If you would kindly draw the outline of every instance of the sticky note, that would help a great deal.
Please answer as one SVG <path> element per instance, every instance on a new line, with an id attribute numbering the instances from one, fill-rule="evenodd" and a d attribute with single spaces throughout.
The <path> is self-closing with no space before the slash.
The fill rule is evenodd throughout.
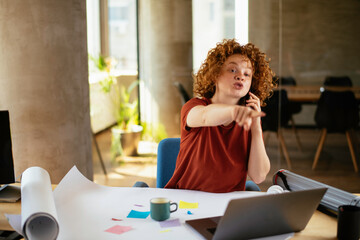
<path id="1" fill-rule="evenodd" d="M 198 208 L 198 202 L 192 203 L 187 202 L 180 200 L 179 204 L 179 208 L 182 209 L 191 209 Z"/>
<path id="2" fill-rule="evenodd" d="M 120 235 L 121 234 L 126 232 L 132 230 L 132 227 L 130 226 L 124 226 L 116 225 L 104 231 L 107 232 Z"/>
<path id="3" fill-rule="evenodd" d="M 127 217 L 128 218 L 139 218 L 144 219 L 148 217 L 150 213 L 150 211 L 144 212 L 133 210 L 131 210 Z"/>
<path id="4" fill-rule="evenodd" d="M 181 226 L 181 224 L 179 220 L 180 219 L 175 219 L 171 220 L 163 221 L 159 223 L 161 227 L 161 228 L 165 228 L 176 227 Z"/>

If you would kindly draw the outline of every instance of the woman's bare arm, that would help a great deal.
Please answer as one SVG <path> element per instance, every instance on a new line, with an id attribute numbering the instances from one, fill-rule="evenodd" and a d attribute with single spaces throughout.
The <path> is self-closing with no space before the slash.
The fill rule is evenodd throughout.
<path id="1" fill-rule="evenodd" d="M 212 126 L 227 125 L 231 123 L 232 121 L 236 121 L 239 125 L 244 127 L 247 131 L 250 128 L 253 118 L 257 118 L 264 115 L 264 113 L 255 111 L 249 107 L 241 106 L 237 105 L 217 104 L 212 104 L 205 106 L 196 106 L 189 111 L 186 122 L 188 127 L 197 127 Z"/>
<path id="2" fill-rule="evenodd" d="M 248 174 L 251 179 L 257 184 L 258 184 L 264 181 L 267 175 L 270 170 L 270 161 L 267 155 L 263 139 L 261 124 L 260 118 L 256 118 L 253 122 L 251 126 L 251 146 L 248 165 Z M 248 106 L 259 112 L 261 111 L 259 99 L 254 94 L 250 93 L 250 98 L 247 102 L 247 106 Z"/>

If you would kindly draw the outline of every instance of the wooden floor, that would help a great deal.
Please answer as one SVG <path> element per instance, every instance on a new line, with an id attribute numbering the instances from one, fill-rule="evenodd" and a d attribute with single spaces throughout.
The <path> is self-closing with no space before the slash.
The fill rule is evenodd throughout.
<path id="1" fill-rule="evenodd" d="M 345 134 L 328 134 L 316 170 L 311 169 L 317 146 L 320 135 L 320 130 L 316 129 L 298 129 L 299 135 L 303 149 L 300 151 L 297 146 L 294 133 L 291 129 L 284 129 L 284 137 L 292 164 L 292 172 L 349 192 L 360 193 L 360 174 L 354 172 L 354 170 Z M 96 139 L 98 143 L 102 157 L 106 167 L 107 175 L 106 177 L 100 165 L 99 157 L 93 143 L 94 181 L 99 184 L 111 186 L 131 186 L 137 181 L 144 181 L 154 188 L 156 184 L 156 145 L 150 145 L 145 142 L 141 143 L 142 154 L 138 157 L 125 157 L 115 163 L 111 161 L 110 147 L 111 141 L 110 131 L 106 130 L 96 135 Z M 266 142 L 267 152 L 270 158 L 271 164 L 271 169 L 265 181 L 259 185 L 262 190 L 265 190 L 272 185 L 272 176 L 280 169 L 288 169 L 286 162 L 279 149 L 279 143 L 275 133 L 271 133 Z M 358 165 L 360 165 L 360 151 L 359 140 L 354 145 Z M 356 134 L 357 139 L 360 140 L 359 130 Z"/>

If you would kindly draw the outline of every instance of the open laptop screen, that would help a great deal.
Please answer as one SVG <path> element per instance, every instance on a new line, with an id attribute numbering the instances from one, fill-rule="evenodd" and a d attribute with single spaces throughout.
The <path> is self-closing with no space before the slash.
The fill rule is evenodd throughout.
<path id="1" fill-rule="evenodd" d="M 11 135 L 10 131 L 10 127 L 9 112 L 7 111 L 0 111 L 0 185 L 3 184 L 15 183 L 14 171 L 12 151 Z"/>

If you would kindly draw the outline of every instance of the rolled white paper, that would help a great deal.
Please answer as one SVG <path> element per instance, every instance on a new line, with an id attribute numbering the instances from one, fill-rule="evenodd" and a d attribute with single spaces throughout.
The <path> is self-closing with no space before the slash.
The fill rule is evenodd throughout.
<path id="1" fill-rule="evenodd" d="M 54 199 L 51 184 L 50 177 L 47 171 L 39 167 L 31 167 L 23 172 L 21 182 L 21 227 L 24 237 L 30 240 L 34 239 L 39 240 L 49 240 L 56 239 L 59 233 L 59 227 Z"/>

